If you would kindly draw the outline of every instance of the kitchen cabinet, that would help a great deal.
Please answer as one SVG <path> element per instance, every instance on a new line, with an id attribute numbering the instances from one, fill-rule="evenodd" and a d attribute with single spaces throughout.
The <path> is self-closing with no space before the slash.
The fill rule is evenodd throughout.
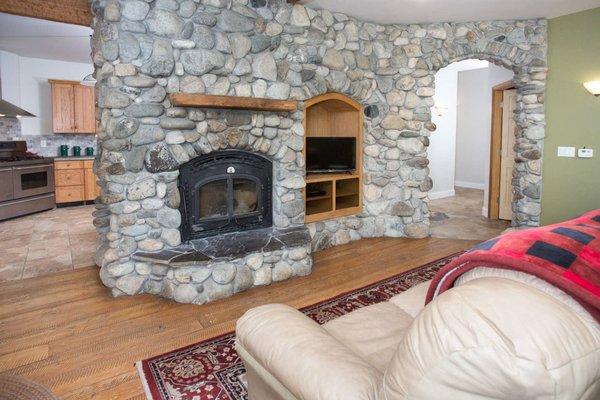
<path id="1" fill-rule="evenodd" d="M 96 177 L 93 171 L 93 160 L 83 160 L 79 159 L 71 160 L 67 160 L 60 159 L 54 161 L 55 169 L 55 195 L 57 204 L 87 201 L 92 201 L 98 196 L 100 191 L 96 181 Z"/>
<path id="2" fill-rule="evenodd" d="M 95 87 L 82 85 L 77 81 L 53 80 L 49 80 L 52 92 L 52 111 L 53 129 L 54 133 L 71 133 L 94 134 L 96 131 L 95 106 Z"/>

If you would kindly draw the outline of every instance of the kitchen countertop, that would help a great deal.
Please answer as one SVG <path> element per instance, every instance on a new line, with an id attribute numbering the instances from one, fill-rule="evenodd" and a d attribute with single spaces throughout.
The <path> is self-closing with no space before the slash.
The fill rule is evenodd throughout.
<path id="1" fill-rule="evenodd" d="M 88 156 L 82 155 L 84 156 L 71 156 L 63 157 L 57 156 L 59 157 L 53 157 L 54 161 L 61 161 L 80 160 L 94 160 L 95 158 L 95 156 Z"/>

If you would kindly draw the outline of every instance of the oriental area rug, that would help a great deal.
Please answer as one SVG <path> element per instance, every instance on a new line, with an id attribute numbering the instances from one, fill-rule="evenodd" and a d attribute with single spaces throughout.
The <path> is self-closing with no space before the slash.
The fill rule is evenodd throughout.
<path id="1" fill-rule="evenodd" d="M 143 384 L 146 395 L 149 400 L 247 400 L 245 376 L 245 368 L 235 349 L 235 332 L 230 332 L 171 352 L 137 362 L 136 366 Z M 341 294 L 335 297 L 301 309 L 303 313 L 318 323 L 322 324 L 359 308 L 384 301 L 420 283 L 431 279 L 439 269 L 462 253 L 457 253 L 356 290 Z"/>

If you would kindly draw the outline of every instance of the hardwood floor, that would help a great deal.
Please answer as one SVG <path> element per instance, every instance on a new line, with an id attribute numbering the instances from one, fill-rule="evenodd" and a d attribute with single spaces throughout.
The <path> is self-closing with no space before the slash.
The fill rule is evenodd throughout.
<path id="1" fill-rule="evenodd" d="M 448 239 L 432 238 L 417 240 L 384 238 L 363 240 L 316 253 L 314 271 L 309 277 L 296 278 L 269 286 L 253 289 L 224 300 L 200 306 L 179 304 L 148 295 L 113 299 L 100 281 L 96 267 L 84 268 L 53 275 L 0 284 L 0 373 L 6 372 L 27 377 L 48 386 L 60 399 L 144 399 L 143 391 L 134 366 L 135 361 L 166 352 L 234 329 L 236 319 L 248 309 L 262 304 L 277 302 L 286 303 L 299 308 L 377 281 L 472 246 L 476 242 Z"/>

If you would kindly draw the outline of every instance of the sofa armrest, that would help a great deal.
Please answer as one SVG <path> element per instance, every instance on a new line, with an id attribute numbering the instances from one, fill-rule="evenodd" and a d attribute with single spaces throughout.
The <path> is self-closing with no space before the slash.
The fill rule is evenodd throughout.
<path id="1" fill-rule="evenodd" d="M 237 321 L 236 331 L 238 343 L 266 370 L 272 374 L 277 380 L 295 396 L 304 400 L 330 400 L 359 399 L 363 400 L 376 399 L 382 383 L 383 375 L 333 337 L 319 325 L 295 309 L 282 304 L 272 304 L 251 309 Z"/>

